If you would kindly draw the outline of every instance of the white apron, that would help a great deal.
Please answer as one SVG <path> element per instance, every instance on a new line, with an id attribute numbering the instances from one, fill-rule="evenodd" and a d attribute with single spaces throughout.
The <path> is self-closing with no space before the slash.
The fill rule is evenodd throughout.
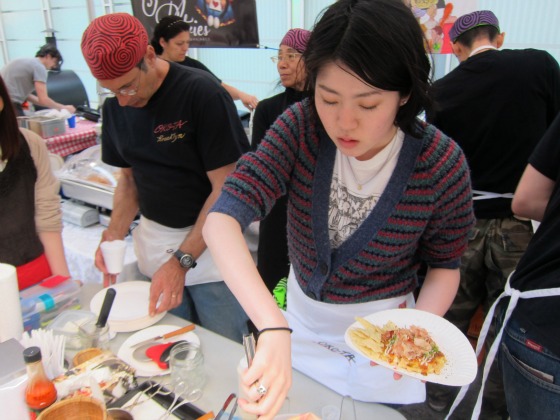
<path id="1" fill-rule="evenodd" d="M 512 289 L 509 282 L 513 271 L 507 280 L 504 291 L 496 300 L 490 309 L 485 319 L 481 329 L 477 343 L 476 352 L 477 359 L 482 349 L 497 305 L 503 297 L 510 296 L 510 300 L 505 312 L 503 322 L 494 341 L 491 346 L 486 359 L 483 372 L 482 384 L 478 396 L 472 415 L 471 419 L 478 419 L 480 414 L 485 383 L 491 367 L 499 348 L 504 329 L 508 321 L 520 298 L 527 299 L 551 296 L 560 296 L 560 288 L 541 289 L 522 292 L 516 289 Z M 447 420 L 463 399 L 469 387 L 469 385 L 462 387 L 445 419 Z"/>
<path id="2" fill-rule="evenodd" d="M 166 227 L 145 217 L 141 216 L 139 225 L 132 231 L 134 247 L 138 261 L 139 271 L 151 279 L 155 272 L 171 257 L 173 252 L 178 248 L 193 227 L 179 229 Z M 216 266 L 208 249 L 206 249 L 196 261 L 196 267 L 187 271 L 184 284 L 189 286 L 221 281 L 223 280 Z M 258 243 L 258 223 L 253 223 L 247 227 L 244 236 L 255 262 Z"/>
<path id="3" fill-rule="evenodd" d="M 365 303 L 347 304 L 333 304 L 315 301 L 306 296 L 301 289 L 292 270 L 290 270 L 287 291 L 287 310 L 285 315 L 292 330 L 292 362 L 294 368 L 340 394 L 360 401 L 386 403 L 407 404 L 425 401 L 425 385 L 419 380 L 404 376 L 398 381 L 393 378 L 393 371 L 381 366 L 370 366 L 370 360 L 356 353 L 344 343 L 344 335 L 347 328 L 354 323 L 356 316 L 365 316 L 378 311 L 403 307 L 413 308 L 415 304 L 413 294 L 400 297 Z"/>

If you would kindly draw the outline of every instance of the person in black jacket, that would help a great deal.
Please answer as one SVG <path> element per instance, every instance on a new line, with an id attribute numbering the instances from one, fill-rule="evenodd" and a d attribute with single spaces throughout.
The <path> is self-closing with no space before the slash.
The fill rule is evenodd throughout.
<path id="1" fill-rule="evenodd" d="M 284 92 L 263 100 L 258 104 L 253 118 L 252 139 L 252 147 L 256 148 L 264 136 L 266 131 L 287 107 L 305 98 L 308 94 L 305 90 L 306 78 L 306 72 L 304 63 L 301 57 L 305 49 L 311 32 L 304 29 L 290 29 L 282 39 L 277 56 L 270 57 L 277 66 L 281 83 L 285 88 Z M 288 276 L 289 266 L 286 225 L 287 221 L 286 212 L 287 196 L 283 196 L 276 204 L 270 213 L 260 224 L 258 254 L 258 269 L 271 293 L 279 280 Z"/>

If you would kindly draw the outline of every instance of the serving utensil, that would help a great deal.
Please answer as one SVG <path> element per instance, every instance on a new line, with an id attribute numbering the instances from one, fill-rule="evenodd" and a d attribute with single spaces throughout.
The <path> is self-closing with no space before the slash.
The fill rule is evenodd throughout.
<path id="1" fill-rule="evenodd" d="M 214 420 L 218 420 L 221 419 L 222 416 L 232 400 L 237 397 L 235 393 L 231 393 L 227 398 L 222 407 L 216 416 Z"/>
<path id="2" fill-rule="evenodd" d="M 164 340 L 169 338 L 186 333 L 195 329 L 195 324 L 189 324 L 189 325 L 162 335 L 157 336 L 134 344 L 130 346 L 131 349 L 135 349 L 138 347 L 143 346 L 149 344 L 154 345 L 156 341 Z"/>

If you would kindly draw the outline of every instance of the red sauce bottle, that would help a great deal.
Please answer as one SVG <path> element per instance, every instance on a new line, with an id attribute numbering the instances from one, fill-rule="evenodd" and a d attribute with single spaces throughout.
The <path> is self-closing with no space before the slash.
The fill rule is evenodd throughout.
<path id="1" fill-rule="evenodd" d="M 42 362 L 42 357 L 40 347 L 33 346 L 25 349 L 23 354 L 26 365 L 28 377 L 28 382 L 25 393 L 25 399 L 29 409 L 31 420 L 35 420 L 42 411 L 47 408 L 55 402 L 57 398 L 57 392 L 54 383 L 46 376 Z"/>

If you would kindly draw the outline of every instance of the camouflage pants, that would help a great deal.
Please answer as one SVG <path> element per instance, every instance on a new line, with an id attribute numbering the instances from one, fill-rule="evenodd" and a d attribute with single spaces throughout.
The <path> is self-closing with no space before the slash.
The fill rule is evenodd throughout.
<path id="1" fill-rule="evenodd" d="M 502 219 L 482 219 L 477 221 L 470 234 L 468 248 L 462 259 L 460 287 L 451 307 L 444 317 L 455 325 L 466 334 L 471 320 L 479 305 L 483 304 L 484 316 L 492 304 L 501 293 L 509 275 L 515 268 L 520 258 L 524 252 L 533 234 L 531 223 L 511 217 Z M 508 418 L 500 372 L 494 362 L 485 389 L 480 419 L 493 419 Z M 448 409 L 455 396 L 460 388 L 433 384 L 428 383 L 427 389 L 429 406 Z M 487 343 L 491 343 L 495 337 L 494 328 L 490 328 Z"/>

